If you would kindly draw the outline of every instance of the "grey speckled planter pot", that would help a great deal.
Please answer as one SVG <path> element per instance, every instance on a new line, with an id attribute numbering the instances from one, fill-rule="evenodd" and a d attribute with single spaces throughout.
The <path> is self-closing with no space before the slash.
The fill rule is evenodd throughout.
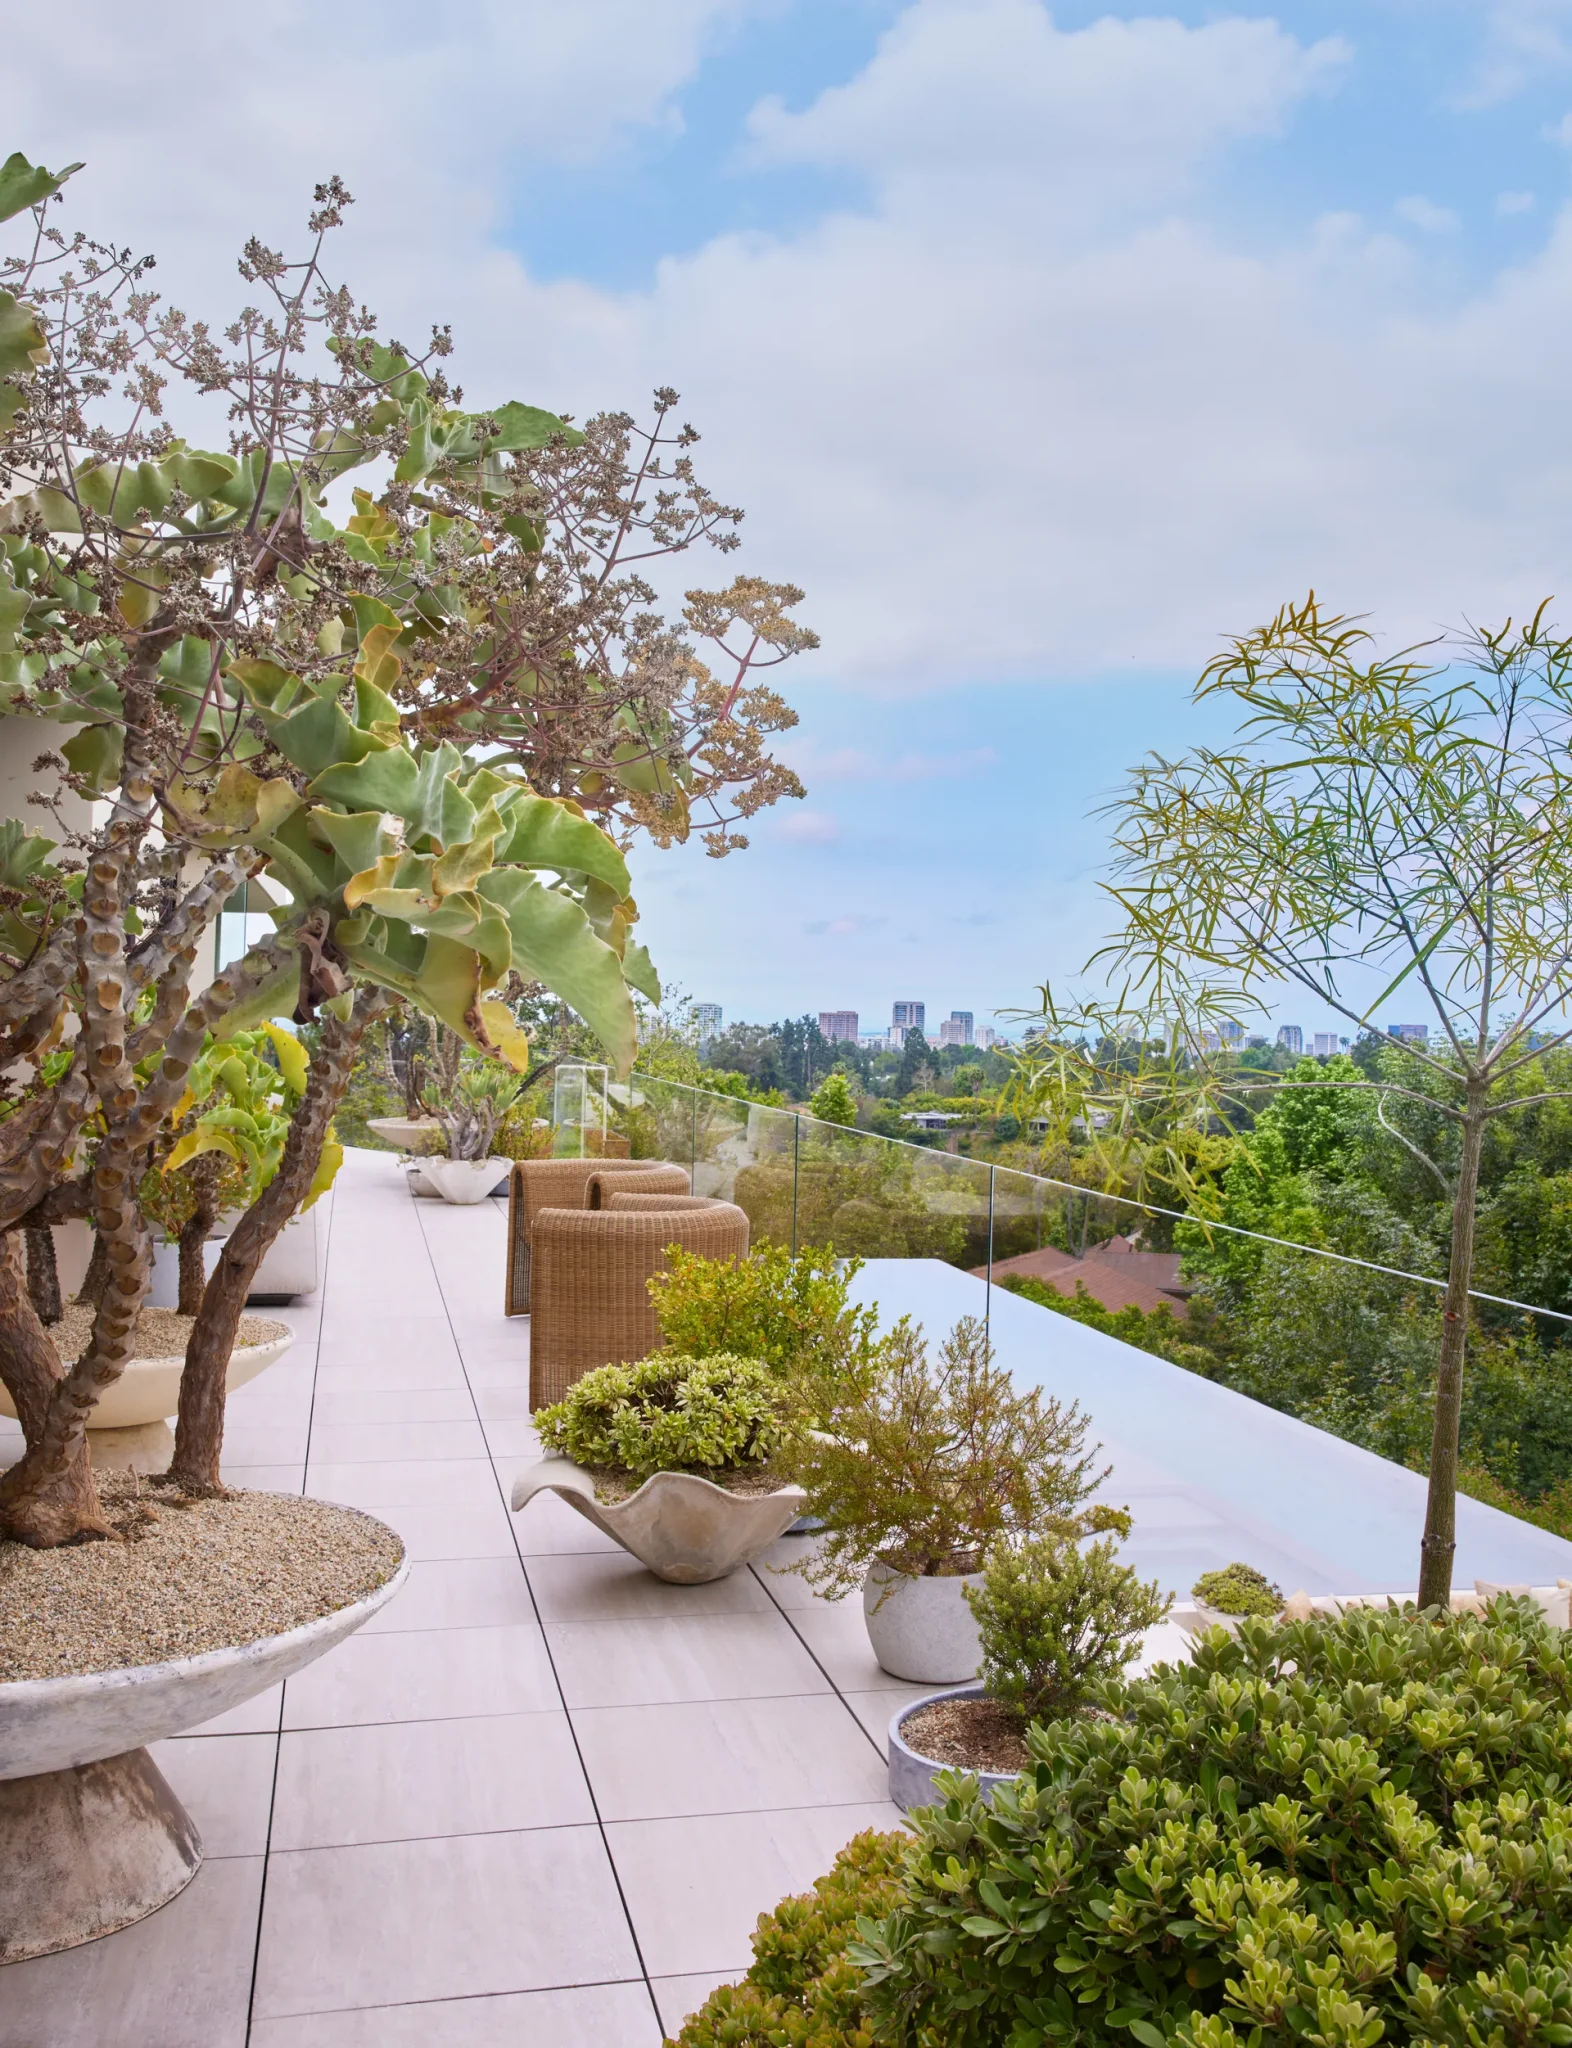
<path id="1" fill-rule="evenodd" d="M 984 1687 L 978 1682 L 942 1690 L 901 1707 L 891 1719 L 889 1734 L 888 1782 L 891 1800 L 906 1813 L 938 1801 L 941 1796 L 935 1783 L 938 1774 L 959 1768 L 918 1754 L 902 1737 L 902 1725 L 922 1709 L 943 1700 L 983 1696 Z M 998 1786 L 1012 1782 L 1017 1773 L 973 1772 L 983 1797 L 990 1800 Z"/>
<path id="2" fill-rule="evenodd" d="M 0 1683 L 0 1964 L 61 1951 L 128 1926 L 168 1902 L 194 1877 L 202 1857 L 200 1835 L 144 1747 L 206 1721 L 305 1667 L 363 1625 L 400 1590 L 410 1571 L 407 1556 L 383 1586 L 345 1608 L 270 1637 L 167 1662 L 68 1677 Z"/>

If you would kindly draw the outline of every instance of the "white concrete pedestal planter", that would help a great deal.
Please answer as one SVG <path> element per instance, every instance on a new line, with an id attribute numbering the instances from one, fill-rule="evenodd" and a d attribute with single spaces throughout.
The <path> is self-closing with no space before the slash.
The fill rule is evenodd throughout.
<path id="1" fill-rule="evenodd" d="M 0 1964 L 56 1952 L 126 1927 L 169 1901 L 194 1877 L 203 1853 L 196 1828 L 146 1752 L 146 1746 L 214 1718 L 305 1667 L 359 1628 L 397 1593 L 410 1570 L 406 1558 L 387 1582 L 357 1602 L 293 1629 L 243 1645 L 162 1663 L 85 1675 L 0 1683 Z"/>
<path id="2" fill-rule="evenodd" d="M 982 1584 L 982 1574 L 942 1577 L 912 1577 L 880 1563 L 873 1566 L 864 1584 L 863 1605 L 870 1641 L 879 1665 L 890 1675 L 917 1683 L 952 1684 L 975 1678 L 982 1662 L 978 1627 L 963 1590 Z"/>
<path id="3" fill-rule="evenodd" d="M 473 1205 L 485 1200 L 510 1170 L 510 1162 L 504 1159 L 462 1160 L 428 1157 L 421 1160 L 418 1170 L 420 1177 L 447 1202 L 460 1205 Z"/>
<path id="4" fill-rule="evenodd" d="M 807 1495 L 793 1484 L 767 1494 L 737 1495 L 695 1474 L 657 1472 L 626 1500 L 613 1504 L 596 1500 L 592 1475 L 566 1458 L 547 1458 L 526 1469 L 515 1482 L 510 1503 L 515 1513 L 540 1491 L 550 1490 L 633 1555 L 658 1578 L 673 1584 L 702 1584 L 723 1577 L 766 1549 L 802 1512 Z"/>
<path id="5" fill-rule="evenodd" d="M 183 1355 L 133 1359 L 98 1403 L 88 1437 L 91 1460 L 97 1469 L 161 1474 L 167 1470 L 175 1441 L 166 1421 L 178 1408 L 180 1381 L 184 1366 Z M 285 1331 L 277 1337 L 258 1344 L 239 1346 L 232 1352 L 226 1376 L 227 1393 L 248 1382 L 284 1355 L 296 1339 L 293 1331 Z M 15 1417 L 14 1405 L 0 1387 L 0 1414 Z"/>
<path id="6" fill-rule="evenodd" d="M 899 1708 L 892 1718 L 888 1736 L 888 1770 L 890 1798 L 905 1812 L 937 1802 L 941 1795 L 935 1782 L 939 1774 L 964 1768 L 930 1759 L 908 1745 L 901 1732 L 903 1724 L 924 1709 L 949 1699 L 981 1697 L 985 1689 L 979 1682 L 942 1690 Z M 976 1778 L 980 1794 L 989 1801 L 999 1785 L 1011 1782 L 1015 1774 L 977 1771 L 967 1774 Z"/>
<path id="7" fill-rule="evenodd" d="M 445 1137 L 440 1123 L 430 1118 L 412 1119 L 400 1117 L 369 1118 L 367 1128 L 386 1143 L 397 1147 L 402 1151 L 418 1154 L 443 1151 L 445 1144 Z"/>

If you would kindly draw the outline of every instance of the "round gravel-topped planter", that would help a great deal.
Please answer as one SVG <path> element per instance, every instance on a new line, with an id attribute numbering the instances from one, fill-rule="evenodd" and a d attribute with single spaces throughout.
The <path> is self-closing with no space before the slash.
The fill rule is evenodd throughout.
<path id="1" fill-rule="evenodd" d="M 919 1683 L 952 1684 L 976 1677 L 981 1664 L 981 1646 L 977 1623 L 964 1596 L 966 1588 L 981 1586 L 983 1575 L 911 1576 L 876 1562 L 864 1583 L 863 1604 L 870 1642 L 880 1667 L 893 1676 Z"/>
<path id="2" fill-rule="evenodd" d="M 907 1812 L 937 1802 L 942 1796 L 936 1784 L 939 1773 L 966 1770 L 965 1766 L 929 1758 L 906 1742 L 901 1729 L 923 1710 L 945 1701 L 983 1697 L 985 1689 L 979 1682 L 940 1691 L 899 1708 L 892 1718 L 888 1738 L 889 1791 L 892 1801 Z M 1018 1773 L 980 1770 L 968 1773 L 976 1778 L 981 1796 L 990 1800 L 998 1786 L 1011 1782 Z"/>
<path id="3" fill-rule="evenodd" d="M 367 1515 L 296 1497 L 238 1495 L 250 1514 L 273 1518 L 278 1561 L 258 1553 L 255 1584 L 235 1588 L 236 1558 L 218 1545 L 212 1563 L 194 1568 L 206 1532 L 184 1527 L 190 1516 L 222 1515 L 226 1502 L 140 1512 L 176 1518 L 164 1616 L 202 1641 L 207 1596 L 264 1614 L 272 1604 L 328 1607 L 295 1624 L 187 1655 L 0 1682 L 0 1964 L 51 1953 L 126 1927 L 166 1903 L 194 1876 L 202 1855 L 199 1833 L 145 1748 L 214 1718 L 304 1668 L 351 1634 L 397 1594 L 409 1571 L 399 1538 Z M 123 1611 L 107 1614 L 108 1642 L 158 1639 L 157 1601 L 136 1612 L 140 1551 L 156 1550 L 156 1532 L 126 1546 L 90 1545 L 18 1557 L 21 1545 L 0 1545 L 0 1617 L 13 1641 L 5 1669 L 30 1656 L 47 1667 L 68 1657 L 72 1621 L 91 1638 L 94 1602 L 113 1610 L 117 1588 Z M 353 1546 L 351 1597 L 335 1599 L 334 1530 L 346 1552 Z M 17 1644 L 14 1619 L 36 1602 L 39 1627 Z M 50 1602 L 50 1589 L 67 1584 L 73 1571 L 89 1581 L 69 1600 Z M 132 1497 L 105 1492 L 111 1519 Z M 303 1568 L 287 1556 L 291 1540 L 309 1555 Z M 223 1624 L 209 1615 L 206 1638 Z"/>
<path id="4" fill-rule="evenodd" d="M 166 1420 L 177 1412 L 184 1350 L 133 1358 L 95 1406 L 87 1440 L 95 1469 L 156 1474 L 167 1470 L 175 1442 Z M 279 1321 L 246 1315 L 240 1325 L 241 1342 L 232 1351 L 226 1376 L 226 1393 L 244 1385 L 281 1358 L 295 1342 L 295 1332 Z M 144 1311 L 143 1323 L 158 1328 L 176 1321 L 172 1311 Z M 15 1406 L 0 1386 L 0 1414 L 15 1417 Z M 57 1339 L 71 1356 L 76 1356 L 69 1339 Z M 180 1318 L 187 1329 L 192 1319 Z"/>
<path id="5" fill-rule="evenodd" d="M 791 1485 L 760 1493 L 734 1493 L 694 1473 L 657 1472 L 623 1500 L 613 1503 L 597 1499 L 593 1474 L 565 1458 L 545 1458 L 523 1471 L 515 1483 L 511 1504 L 515 1513 L 539 1492 L 551 1490 L 666 1583 L 700 1585 L 725 1576 L 765 1550 L 800 1516 L 807 1499 L 802 1487 Z"/>

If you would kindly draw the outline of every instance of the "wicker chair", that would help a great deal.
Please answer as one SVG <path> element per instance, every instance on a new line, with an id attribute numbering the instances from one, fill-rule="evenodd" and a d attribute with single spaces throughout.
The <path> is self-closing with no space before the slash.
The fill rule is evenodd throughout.
<path id="1" fill-rule="evenodd" d="M 538 1211 L 533 1228 L 533 1293 L 530 1340 L 530 1410 L 560 1399 L 581 1375 L 605 1363 L 638 1360 L 657 1348 L 661 1336 L 646 1282 L 666 1265 L 665 1250 L 672 1243 L 710 1258 L 743 1257 L 749 1244 L 747 1216 L 736 1206 L 707 1198 L 678 1195 L 612 1193 L 601 1210 L 548 1208 Z"/>
<path id="2" fill-rule="evenodd" d="M 691 1182 L 685 1169 L 657 1161 L 619 1161 L 609 1168 L 604 1158 L 521 1161 L 514 1164 L 510 1179 L 504 1315 L 512 1316 L 530 1313 L 531 1234 L 535 1215 L 543 1208 L 579 1208 L 599 1205 L 599 1199 L 590 1204 L 590 1186 L 601 1176 L 614 1173 L 618 1188 L 646 1187 L 664 1193 L 687 1194 Z"/>

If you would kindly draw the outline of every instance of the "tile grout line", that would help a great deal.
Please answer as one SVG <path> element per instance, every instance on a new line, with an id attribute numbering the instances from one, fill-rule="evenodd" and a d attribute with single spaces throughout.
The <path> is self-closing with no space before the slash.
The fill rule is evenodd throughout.
<path id="1" fill-rule="evenodd" d="M 581 1748 L 578 1735 L 530 1578 L 527 1564 L 519 1545 L 509 1499 L 492 1459 L 493 1478 L 507 1518 L 510 1537 L 529 1599 L 591 1804 L 592 1812 L 656 2024 L 663 2041 L 667 2038 L 664 2021 L 597 1798 L 594 1784 Z M 416 1219 L 448 1321 L 448 1325 L 483 1438 L 485 1434 L 462 1345 L 455 1330 L 440 1267 L 433 1252 L 416 1196 L 407 1196 L 416 1209 Z"/>
<path id="2" fill-rule="evenodd" d="M 756 1564 L 750 1563 L 748 1567 L 775 1609 L 782 1617 L 805 1652 L 819 1669 L 861 1733 L 874 1749 L 882 1762 L 888 1763 L 887 1753 L 871 1734 L 826 1666 L 791 1618 L 791 1610 L 786 1609 L 775 1597 Z"/>
<path id="3" fill-rule="evenodd" d="M 286 1691 L 281 1686 L 278 1710 L 278 1723 L 273 1733 L 274 1751 L 257 1907 L 256 1929 L 246 2012 L 245 2041 L 249 2048 L 255 2020 L 255 2007 L 261 1946 L 281 1756 Z M 310 1447 L 317 1383 L 321 1361 L 323 1312 L 331 1279 L 332 1238 L 337 1205 L 335 1200 L 329 1210 L 314 1347 L 311 1400 L 308 1410 L 304 1456 L 301 1466 L 300 1495 L 305 1498 L 306 1478 L 310 1464 Z"/>

